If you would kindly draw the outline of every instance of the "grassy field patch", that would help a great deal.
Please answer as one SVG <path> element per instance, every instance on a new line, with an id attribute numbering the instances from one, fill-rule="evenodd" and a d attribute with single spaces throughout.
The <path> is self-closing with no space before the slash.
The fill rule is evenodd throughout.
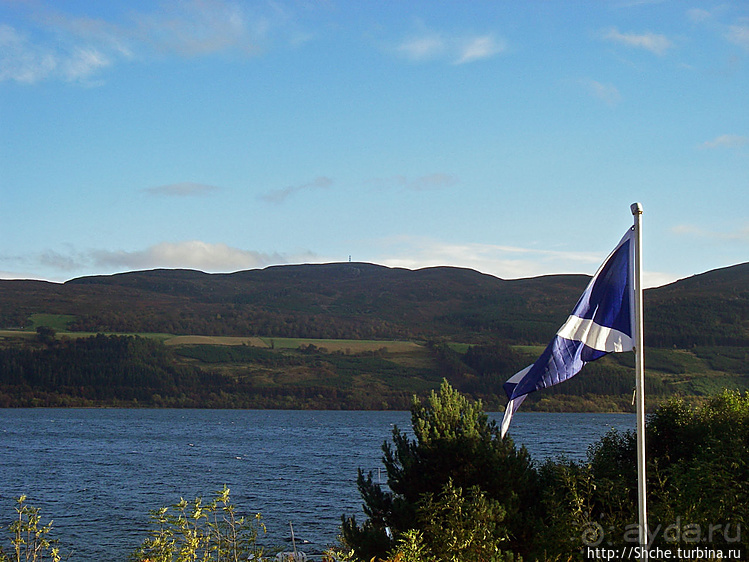
<path id="1" fill-rule="evenodd" d="M 28 340 L 37 338 L 37 333 L 33 332 L 14 330 L 0 330 L 0 338 L 5 339 L 23 339 Z"/>
<path id="2" fill-rule="evenodd" d="M 377 351 L 384 349 L 389 353 L 413 352 L 424 348 L 420 344 L 409 341 L 367 340 L 327 339 L 295 338 L 271 338 L 265 337 L 260 339 L 269 347 L 276 349 L 298 349 L 304 346 L 313 345 L 318 348 L 323 348 L 329 352 L 339 352 L 355 354 L 359 353 Z"/>
<path id="3" fill-rule="evenodd" d="M 256 337 L 240 337 L 218 336 L 184 335 L 178 336 L 171 336 L 163 342 L 170 346 L 193 345 L 237 346 L 242 345 L 265 348 L 270 347 L 262 338 Z"/>
<path id="4" fill-rule="evenodd" d="M 31 323 L 31 326 L 26 328 L 30 331 L 35 331 L 38 327 L 45 326 L 53 329 L 58 332 L 63 332 L 68 330 L 69 324 L 76 320 L 76 317 L 72 315 L 36 313 L 31 315 L 30 319 Z"/>

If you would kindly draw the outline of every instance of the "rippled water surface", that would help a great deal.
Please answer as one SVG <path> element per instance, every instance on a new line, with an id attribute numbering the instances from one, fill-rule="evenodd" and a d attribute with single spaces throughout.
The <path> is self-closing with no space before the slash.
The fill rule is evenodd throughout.
<path id="1" fill-rule="evenodd" d="M 122 561 L 143 541 L 148 524 L 148 511 L 201 495 L 206 500 L 225 485 L 230 486 L 232 502 L 245 513 L 261 512 L 268 529 L 264 542 L 282 547 L 288 537 L 290 521 L 307 554 L 317 554 L 335 542 L 342 514 L 357 514 L 363 520 L 356 483 L 357 468 L 373 471 L 376 480 L 381 463 L 381 444 L 391 437 L 393 426 L 410 429 L 409 412 L 86 409 L 0 409 L 0 525 L 7 525 L 13 513 L 14 498 L 26 493 L 29 504 L 41 507 L 43 520 L 54 519 L 54 535 L 60 539 L 64 550 L 73 552 L 71 562 Z M 516 442 L 526 445 L 535 460 L 563 454 L 580 460 L 588 447 L 612 427 L 622 430 L 634 428 L 634 416 L 627 414 L 539 414 L 522 412 L 516 415 L 510 431 Z"/>

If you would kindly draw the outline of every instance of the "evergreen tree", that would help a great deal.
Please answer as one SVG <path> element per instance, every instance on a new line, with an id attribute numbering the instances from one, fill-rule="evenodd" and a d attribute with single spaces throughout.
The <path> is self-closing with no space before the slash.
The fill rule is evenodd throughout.
<path id="1" fill-rule="evenodd" d="M 414 399 L 411 418 L 414 440 L 396 427 L 393 431 L 393 443 L 383 443 L 384 463 L 388 479 L 386 488 L 373 481 L 372 474 L 366 476 L 359 470 L 358 485 L 368 519 L 360 527 L 354 517 L 343 519 L 343 542 L 361 558 L 384 557 L 408 530 L 425 531 L 425 522 L 432 520 L 421 507 L 429 504 L 429 498 L 441 497 L 451 487 L 474 491 L 491 502 L 496 513 L 502 513 L 504 518 L 492 531 L 496 539 L 517 552 L 524 552 L 535 527 L 537 491 L 536 474 L 531 465 L 530 456 L 524 447 L 517 449 L 510 437 L 501 438 L 496 423 L 489 421 L 480 402 L 471 402 L 444 381 L 438 393 L 432 392 L 426 405 Z"/>

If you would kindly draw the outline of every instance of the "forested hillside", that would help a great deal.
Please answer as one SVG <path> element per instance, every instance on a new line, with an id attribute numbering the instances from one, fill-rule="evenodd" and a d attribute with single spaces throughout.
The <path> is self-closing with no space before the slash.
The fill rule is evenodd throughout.
<path id="1" fill-rule="evenodd" d="M 698 345 L 747 346 L 749 336 L 749 262 L 731 267 L 712 271 L 698 275 L 655 289 L 645 291 L 647 345 L 661 347 L 689 347 Z"/>
<path id="2" fill-rule="evenodd" d="M 32 281 L 0 281 L 0 328 L 29 326 L 33 313 L 68 315 L 72 318 L 67 327 L 70 331 L 143 333 L 196 334 L 223 336 L 259 336 L 360 339 L 425 339 L 443 337 L 466 342 L 486 342 L 498 339 L 520 344 L 546 343 L 570 311 L 590 277 L 579 275 L 560 275 L 507 281 L 466 269 L 439 267 L 413 271 L 359 263 L 337 264 L 282 266 L 225 274 L 208 274 L 187 270 L 157 270 L 77 279 L 61 284 Z M 749 345 L 749 263 L 705 273 L 645 292 L 647 345 L 660 347 L 690 347 L 694 345 Z"/>
<path id="3" fill-rule="evenodd" d="M 511 375 L 534 360 L 571 310 L 588 280 L 586 276 L 553 276 L 507 281 L 466 269 L 432 268 L 416 271 L 348 263 L 276 267 L 219 275 L 183 270 L 157 270 L 78 279 L 62 284 L 33 281 L 0 281 L 0 406 L 81 405 L 278 408 L 407 408 L 412 394 L 424 395 L 444 378 L 461 391 L 484 400 L 488 407 L 500 410 L 505 400 L 501 385 Z M 726 388 L 749 389 L 749 263 L 699 275 L 645 293 L 647 393 L 653 404 L 670 395 L 701 397 Z M 531 396 L 527 409 L 575 411 L 628 411 L 631 407 L 633 354 L 621 354 L 602 359 L 565 384 Z"/>

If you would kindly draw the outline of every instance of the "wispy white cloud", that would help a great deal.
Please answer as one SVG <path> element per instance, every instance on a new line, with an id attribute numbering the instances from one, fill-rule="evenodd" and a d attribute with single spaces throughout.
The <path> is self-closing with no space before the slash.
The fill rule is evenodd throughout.
<path id="1" fill-rule="evenodd" d="M 272 264 L 285 262 L 284 258 L 277 254 L 268 254 L 236 248 L 220 243 L 215 244 L 195 240 L 179 242 L 163 242 L 142 250 L 132 251 L 119 251 L 101 250 L 91 251 L 90 256 L 93 266 L 99 268 L 147 269 L 156 268 L 187 268 L 210 272 L 229 271 L 261 267 Z"/>
<path id="2" fill-rule="evenodd" d="M 298 252 L 292 255 L 245 250 L 220 243 L 194 241 L 162 242 L 140 250 L 97 250 L 79 251 L 72 248 L 63 251 L 49 250 L 35 256 L 0 256 L 0 263 L 16 269 L 0 271 L 0 279 L 29 278 L 63 281 L 74 276 L 162 268 L 193 269 L 208 272 L 229 272 L 292 263 L 318 263 L 335 261 L 341 257 L 323 257 L 309 250 Z M 551 274 L 581 273 L 592 275 L 605 257 L 605 253 L 541 250 L 533 248 L 472 243 L 456 244 L 424 237 L 399 236 L 378 241 L 380 251 L 373 261 L 387 266 L 414 269 L 446 265 L 469 268 L 505 279 L 525 278 Z M 646 287 L 658 286 L 676 280 L 676 276 L 663 273 L 645 271 L 644 282 Z M 34 274 L 24 274 L 23 270 L 34 270 Z M 45 274 L 39 275 L 40 265 Z M 749 228 L 744 236 L 749 237 Z"/>
<path id="3" fill-rule="evenodd" d="M 277 190 L 272 190 L 260 195 L 260 199 L 269 203 L 281 203 L 291 196 L 295 195 L 302 192 L 321 189 L 327 189 L 333 184 L 333 180 L 327 177 L 321 176 L 310 182 L 302 184 L 288 186 Z"/>
<path id="4" fill-rule="evenodd" d="M 627 46 L 637 48 L 644 49 L 657 55 L 661 56 L 674 46 L 673 42 L 666 37 L 666 36 L 649 32 L 640 34 L 632 33 L 623 33 L 614 27 L 603 32 L 602 35 L 604 39 Z"/>
<path id="5" fill-rule="evenodd" d="M 723 39 L 735 45 L 737 45 L 749 51 L 749 17 L 744 17 L 736 19 L 729 23 L 727 21 L 732 12 L 729 5 L 725 4 L 712 7 L 708 10 L 700 8 L 694 8 L 687 10 L 687 16 L 693 23 L 701 25 L 717 34 Z"/>
<path id="6" fill-rule="evenodd" d="M 39 32 L 46 31 L 56 44 L 76 44 L 95 45 L 101 49 L 127 57 L 132 56 L 129 44 L 134 40 L 132 27 L 114 23 L 101 19 L 82 16 L 76 17 L 62 12 L 49 10 L 37 13 L 34 19 L 41 25 Z M 40 38 L 46 37 L 41 32 Z"/>
<path id="7" fill-rule="evenodd" d="M 220 190 L 217 186 L 188 182 L 171 184 L 146 188 L 143 191 L 151 195 L 175 197 L 203 196 Z"/>
<path id="8" fill-rule="evenodd" d="M 193 0 L 171 4 L 160 11 L 136 16 L 137 25 L 134 31 L 136 35 L 143 43 L 148 44 L 160 52 L 187 57 L 192 57 L 232 50 L 251 55 L 259 50 L 258 42 L 266 36 L 271 23 L 264 17 L 258 17 L 250 21 L 247 14 L 239 4 L 222 0 Z"/>
<path id="9" fill-rule="evenodd" d="M 676 275 L 672 273 L 644 270 L 643 269 L 642 276 L 643 289 L 658 287 L 672 283 L 682 278 L 683 276 Z"/>
<path id="10" fill-rule="evenodd" d="M 692 8 L 687 11 L 687 17 L 693 22 L 698 23 L 702 23 L 710 21 L 713 17 L 713 14 L 709 11 L 704 9 L 698 8 Z"/>
<path id="11" fill-rule="evenodd" d="M 233 247 L 223 243 L 213 243 L 196 240 L 171 242 L 161 242 L 142 249 L 132 250 L 93 249 L 81 250 L 71 246 L 46 250 L 33 254 L 18 256 L 0 254 L 1 278 L 29 278 L 62 281 L 81 275 L 104 274 L 122 271 L 167 268 L 194 269 L 207 272 L 229 272 L 303 261 L 316 261 L 316 255 L 309 251 L 301 251 L 291 256 L 275 252 L 269 253 Z M 27 275 L 26 271 L 35 271 Z"/>
<path id="12" fill-rule="evenodd" d="M 505 41 L 492 34 L 459 36 L 429 31 L 423 31 L 419 34 L 409 37 L 398 44 L 396 51 L 403 56 L 415 62 L 422 62 L 434 60 L 442 60 L 457 65 L 465 64 L 492 57 L 506 51 Z"/>
<path id="13" fill-rule="evenodd" d="M 399 236 L 382 241 L 382 255 L 379 261 L 384 264 L 395 267 L 417 268 L 442 265 L 450 265 L 470 268 L 504 278 L 518 278 L 542 275 L 551 272 L 562 273 L 594 271 L 597 265 L 605 256 L 593 253 L 570 252 L 535 249 L 524 247 L 471 243 L 461 244 L 449 243 L 429 238 Z"/>
<path id="14" fill-rule="evenodd" d="M 189 0 L 184 2 L 162 2 L 152 12 L 133 12 L 125 19 L 114 21 L 85 17 L 76 17 L 52 9 L 35 7 L 23 31 L 9 25 L 0 25 L 0 80 L 10 80 L 31 84 L 47 79 L 61 79 L 69 81 L 85 81 L 104 69 L 120 62 L 146 59 L 156 56 L 200 57 L 220 53 L 233 53 L 245 56 L 257 54 L 268 41 L 272 30 L 281 23 L 273 19 L 274 10 L 269 9 L 267 15 L 254 12 L 248 5 L 230 0 Z"/>
<path id="15" fill-rule="evenodd" d="M 455 64 L 463 64 L 491 57 L 504 51 L 506 47 L 503 41 L 498 40 L 492 35 L 486 35 L 469 38 L 461 42 L 458 47 L 459 58 L 455 62 Z"/>
<path id="16" fill-rule="evenodd" d="M 621 101 L 621 95 L 618 89 L 613 84 L 606 84 L 590 79 L 585 79 L 580 81 L 580 84 L 595 98 L 604 102 L 608 105 L 613 106 L 617 104 Z"/>
<path id="17" fill-rule="evenodd" d="M 700 147 L 708 149 L 723 148 L 735 148 L 749 144 L 749 137 L 732 134 L 725 134 L 719 136 L 714 139 L 704 142 Z"/>
<path id="18" fill-rule="evenodd" d="M 682 224 L 676 226 L 671 229 L 672 233 L 678 236 L 688 237 L 710 241 L 735 242 L 749 243 L 749 225 L 737 229 L 732 231 L 724 231 L 722 232 L 709 230 L 692 224 Z"/>
<path id="19" fill-rule="evenodd" d="M 59 68 L 61 73 L 67 80 L 72 81 L 88 78 L 100 70 L 109 66 L 112 64 L 110 57 L 95 47 L 75 47 L 67 56 L 59 62 Z"/>
<path id="20" fill-rule="evenodd" d="M 41 77 L 48 75 L 56 66 L 56 61 L 52 55 L 33 46 L 25 36 L 9 25 L 0 25 L 0 81 L 11 80 L 23 83 L 33 83 Z"/>
<path id="21" fill-rule="evenodd" d="M 740 23 L 729 26 L 725 36 L 730 42 L 744 48 L 744 49 L 749 50 L 749 20 L 742 20 Z"/>
<path id="22" fill-rule="evenodd" d="M 81 265 L 90 261 L 90 256 L 85 253 L 72 250 L 63 253 L 55 250 L 45 250 L 34 258 L 23 260 L 26 261 L 35 261 L 46 269 L 50 269 L 63 272 L 68 272 L 77 270 Z"/>
<path id="23" fill-rule="evenodd" d="M 4 269 L 0 273 L 0 279 L 42 279 L 54 281 L 61 281 L 59 273 L 65 273 L 76 270 L 80 264 L 88 260 L 87 256 L 69 248 L 67 252 L 61 252 L 54 250 L 46 250 L 33 255 L 29 254 L 15 255 L 0 252 L 0 266 Z M 40 275 L 38 270 L 51 271 L 55 273 Z M 30 271 L 37 271 L 31 275 Z"/>
<path id="24" fill-rule="evenodd" d="M 401 236 L 382 241 L 382 255 L 377 262 L 393 267 L 401 267 L 412 269 L 445 265 L 468 268 L 504 279 L 528 278 L 551 274 L 582 274 L 593 275 L 600 264 L 607 257 L 605 253 L 546 250 L 524 247 L 470 243 L 464 244 L 454 244 L 428 238 L 420 238 Z M 643 274 L 643 285 L 647 288 L 661 285 L 675 281 L 679 277 L 666 273 L 646 270 Z"/>
<path id="25" fill-rule="evenodd" d="M 397 48 L 398 52 L 410 59 L 414 61 L 423 61 L 433 59 L 444 54 L 447 49 L 445 40 L 440 36 L 436 34 L 431 34 L 423 36 L 410 38 L 402 42 Z"/>
<path id="26" fill-rule="evenodd" d="M 26 35 L 8 25 L 0 25 L 0 81 L 14 81 L 27 84 L 32 84 L 49 77 L 54 77 L 68 81 L 85 80 L 102 69 L 112 64 L 111 58 L 94 46 L 74 46 L 67 49 L 36 44 Z"/>

